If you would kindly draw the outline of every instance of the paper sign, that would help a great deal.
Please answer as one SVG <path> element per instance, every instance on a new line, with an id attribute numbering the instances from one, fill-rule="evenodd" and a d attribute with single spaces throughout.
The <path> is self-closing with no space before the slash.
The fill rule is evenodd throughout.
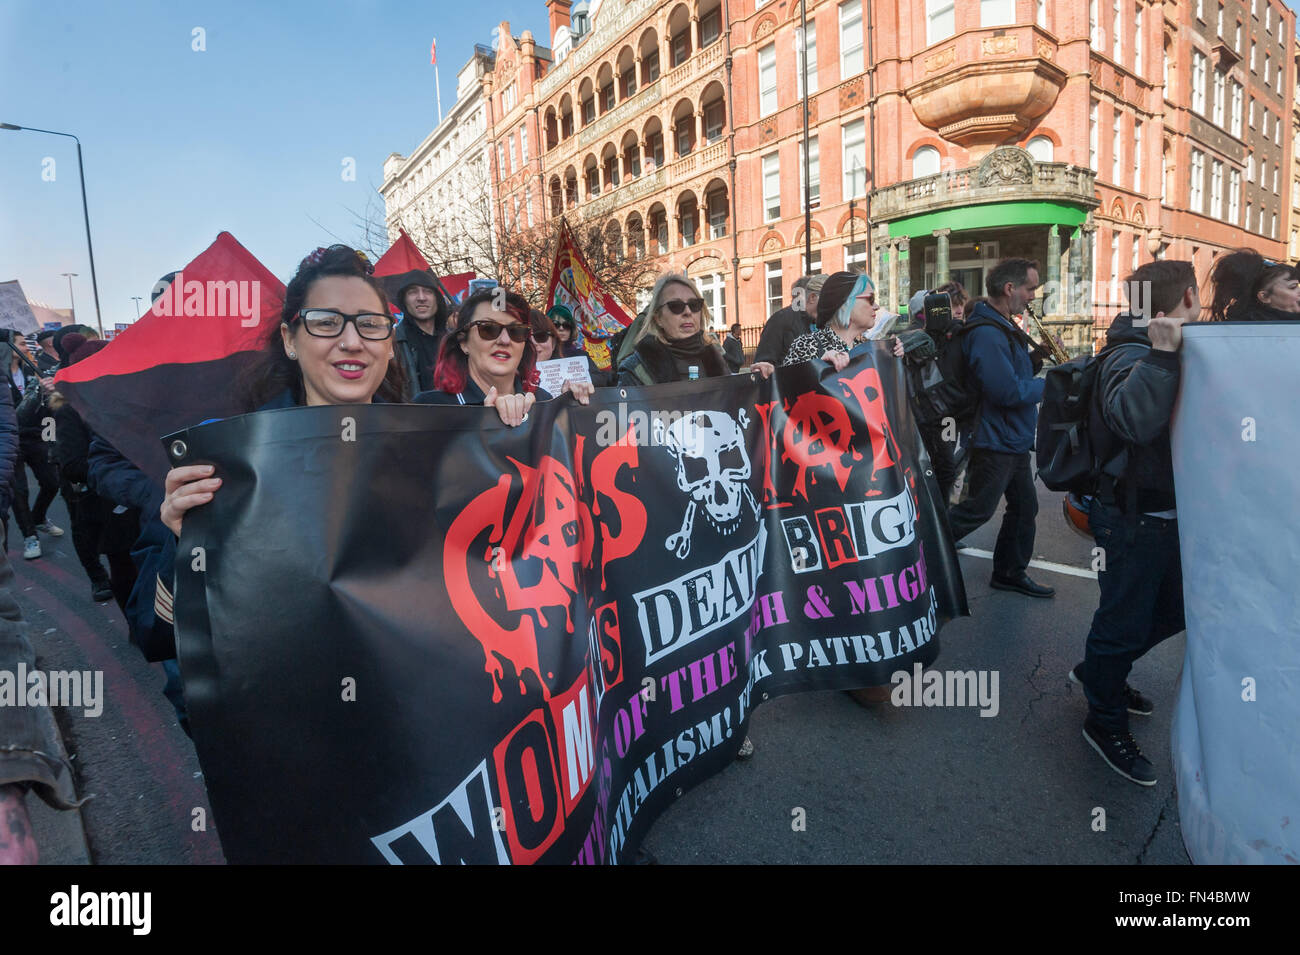
<path id="1" fill-rule="evenodd" d="M 591 383 L 587 359 L 583 356 L 570 357 L 539 362 L 537 366 L 540 376 L 539 386 L 554 396 L 559 396 L 565 381 Z"/>

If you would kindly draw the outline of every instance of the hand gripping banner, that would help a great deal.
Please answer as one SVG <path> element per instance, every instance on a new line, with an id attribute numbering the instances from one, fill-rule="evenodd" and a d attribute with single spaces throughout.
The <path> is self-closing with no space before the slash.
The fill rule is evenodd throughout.
<path id="1" fill-rule="evenodd" d="M 941 623 L 967 611 L 961 577 L 896 360 L 859 357 L 840 374 L 817 362 L 780 370 L 769 382 L 747 375 L 646 388 L 601 388 L 587 407 L 566 398 L 536 405 L 524 427 L 507 429 L 491 409 L 384 405 L 299 408 L 248 415 L 197 427 L 167 439 L 174 463 L 211 462 L 225 482 L 212 503 L 187 515 L 178 549 L 176 607 L 179 650 L 194 734 L 223 847 L 230 862 L 615 863 L 628 861 L 664 806 L 733 760 L 756 704 L 780 693 L 888 684 L 891 673 L 935 660 Z"/>

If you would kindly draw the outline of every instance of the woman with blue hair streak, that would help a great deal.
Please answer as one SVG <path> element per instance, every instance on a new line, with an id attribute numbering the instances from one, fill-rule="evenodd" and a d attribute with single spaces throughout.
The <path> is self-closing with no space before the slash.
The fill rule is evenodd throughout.
<path id="1" fill-rule="evenodd" d="M 850 272 L 838 272 L 829 277 L 822 288 L 817 308 L 816 329 L 793 340 L 782 365 L 789 365 L 818 358 L 833 365 L 839 372 L 849 363 L 849 350 L 867 339 L 867 334 L 875 327 L 880 311 L 876 302 L 874 283 L 867 275 Z M 893 354 L 902 357 L 902 345 L 895 339 Z"/>

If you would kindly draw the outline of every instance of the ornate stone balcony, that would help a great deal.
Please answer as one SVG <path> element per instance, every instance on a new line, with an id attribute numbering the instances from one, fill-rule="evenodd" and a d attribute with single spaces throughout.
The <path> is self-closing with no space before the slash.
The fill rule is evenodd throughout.
<path id="1" fill-rule="evenodd" d="M 1054 62 L 1057 52 L 1056 37 L 1033 24 L 962 32 L 918 53 L 910 60 L 911 74 L 916 81 L 904 91 L 919 121 L 946 139 L 968 147 L 1002 142 L 1025 131 L 1052 107 L 1069 74 Z"/>
<path id="2" fill-rule="evenodd" d="M 640 177 L 625 179 L 622 184 L 607 191 L 593 199 L 579 203 L 578 208 L 586 218 L 590 219 L 602 216 L 621 206 L 637 201 L 662 189 L 668 181 L 668 167 L 662 167 L 652 172 L 644 173 Z"/>
<path id="3" fill-rule="evenodd" d="M 656 103 L 663 97 L 663 77 L 624 100 L 593 123 L 582 128 L 576 135 L 576 149 L 581 150 L 601 141 L 641 112 Z M 561 142 L 562 147 L 569 144 Z"/>
<path id="4" fill-rule="evenodd" d="M 1065 163 L 1035 163 L 1026 152 L 1012 146 L 994 150 L 979 165 L 903 182 L 872 192 L 872 215 L 878 222 L 951 208 L 1004 201 L 1053 201 L 1094 207 L 1098 204 L 1095 187 L 1095 173 L 1091 170 Z"/>
<path id="5" fill-rule="evenodd" d="M 695 51 L 684 63 L 661 76 L 660 81 L 664 82 L 666 91 L 670 92 L 676 90 L 708 72 L 720 66 L 724 61 L 724 43 L 719 39 L 701 51 Z"/>
<path id="6" fill-rule="evenodd" d="M 695 150 L 690 154 L 675 161 L 668 166 L 671 176 L 671 182 L 675 184 L 680 183 L 693 176 L 725 165 L 727 161 L 727 145 L 725 139 Z"/>

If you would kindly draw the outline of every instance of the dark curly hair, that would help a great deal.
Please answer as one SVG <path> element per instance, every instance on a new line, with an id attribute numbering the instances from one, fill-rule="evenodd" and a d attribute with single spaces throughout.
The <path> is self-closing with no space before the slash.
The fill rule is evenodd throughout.
<path id="1" fill-rule="evenodd" d="M 1213 293 L 1210 309 L 1210 321 L 1217 322 L 1248 314 L 1249 310 L 1259 306 L 1258 294 L 1278 280 L 1295 277 L 1295 270 L 1289 265 L 1267 261 L 1258 252 L 1248 249 L 1240 249 L 1231 253 L 1219 256 L 1212 267 L 1209 277 Z"/>
<path id="2" fill-rule="evenodd" d="M 295 404 L 305 404 L 305 398 L 300 364 L 285 355 L 280 326 L 275 324 L 268 331 L 261 350 L 241 377 L 238 390 L 247 412 L 254 411 L 287 389 L 291 392 Z M 303 260 L 287 287 L 281 311 L 281 323 L 292 328 L 314 281 L 327 276 L 355 277 L 367 283 L 378 297 L 385 315 L 391 311 L 383 286 L 367 270 L 367 263 L 356 250 L 340 243 Z M 384 379 L 375 396 L 385 402 L 402 402 L 406 400 L 406 378 L 400 361 L 390 361 Z"/>

